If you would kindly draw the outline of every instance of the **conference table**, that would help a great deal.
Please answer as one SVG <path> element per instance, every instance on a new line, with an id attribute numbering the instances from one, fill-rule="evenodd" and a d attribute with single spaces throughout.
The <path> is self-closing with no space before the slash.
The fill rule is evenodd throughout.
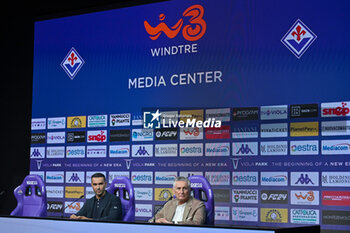
<path id="1" fill-rule="evenodd" d="M 181 233 L 193 233 L 194 230 L 197 233 L 290 233 L 294 232 L 303 233 L 320 233 L 320 225 L 310 226 L 306 226 L 287 228 L 248 227 L 242 226 L 239 227 L 235 226 L 200 226 L 180 225 L 158 224 L 139 222 L 134 223 L 126 222 L 88 221 L 90 220 L 77 220 L 53 218 L 22 217 L 8 216 L 0 216 L 0 232 L 13 233 L 75 233 L 100 232 L 107 233 L 111 232 L 116 233 L 116 232 L 131 233 L 160 233 L 181 231 Z"/>

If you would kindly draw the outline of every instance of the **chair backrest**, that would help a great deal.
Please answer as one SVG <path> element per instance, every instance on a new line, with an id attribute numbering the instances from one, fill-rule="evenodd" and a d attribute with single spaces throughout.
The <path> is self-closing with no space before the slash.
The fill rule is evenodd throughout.
<path id="1" fill-rule="evenodd" d="M 191 181 L 191 190 L 192 194 L 195 198 L 204 202 L 206 209 L 206 220 L 205 224 L 208 225 L 214 225 L 214 219 L 215 215 L 214 208 L 214 198 L 213 191 L 210 184 L 206 178 L 202 176 L 196 175 L 195 176 L 191 176 L 187 178 Z"/>
<path id="2" fill-rule="evenodd" d="M 135 220 L 135 202 L 134 189 L 132 184 L 130 180 L 126 177 L 120 176 L 122 177 L 117 177 L 113 180 L 111 184 L 107 189 L 108 192 L 112 194 L 116 195 L 120 198 L 122 206 L 122 211 L 123 221 L 132 222 Z"/>
<path id="3" fill-rule="evenodd" d="M 47 211 L 46 190 L 45 185 L 43 181 L 39 175 L 27 175 L 24 179 L 21 185 L 17 187 L 14 191 L 14 195 L 17 200 L 17 205 L 15 209 L 11 213 L 11 215 L 18 216 L 47 217 Z"/>

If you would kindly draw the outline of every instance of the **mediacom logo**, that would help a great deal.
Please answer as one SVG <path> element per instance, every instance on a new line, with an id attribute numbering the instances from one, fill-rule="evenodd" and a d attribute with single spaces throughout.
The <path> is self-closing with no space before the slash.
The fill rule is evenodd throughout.
<path id="1" fill-rule="evenodd" d="M 64 183 L 64 172 L 62 171 L 47 171 L 46 174 L 46 183 Z"/>
<path id="2" fill-rule="evenodd" d="M 345 154 L 350 154 L 350 140 L 322 140 L 321 145 L 322 143 L 322 149 L 321 153 L 324 155 L 336 154 L 347 155 Z"/>
<path id="3" fill-rule="evenodd" d="M 229 156 L 230 154 L 230 144 L 228 143 L 206 143 L 205 146 L 205 156 Z"/>
<path id="4" fill-rule="evenodd" d="M 261 172 L 261 185 L 266 186 L 287 186 L 288 184 L 288 172 Z"/>
<path id="5" fill-rule="evenodd" d="M 176 171 L 174 172 L 155 172 L 155 184 L 173 184 L 177 176 L 177 172 Z"/>
<path id="6" fill-rule="evenodd" d="M 109 148 L 109 157 L 113 158 L 124 157 L 130 157 L 130 145 L 110 145 Z"/>

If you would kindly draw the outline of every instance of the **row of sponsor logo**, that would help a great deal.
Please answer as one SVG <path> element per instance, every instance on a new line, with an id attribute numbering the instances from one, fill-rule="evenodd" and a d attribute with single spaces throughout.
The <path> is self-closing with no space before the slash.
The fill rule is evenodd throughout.
<path id="1" fill-rule="evenodd" d="M 107 130 L 75 131 L 61 132 L 31 133 L 31 144 L 45 144 L 80 143 L 104 143 L 108 141 L 112 142 L 127 141 L 137 141 L 181 140 L 225 139 L 236 138 L 258 138 L 260 133 L 260 138 L 284 137 L 288 137 L 288 123 L 274 123 L 271 124 L 251 125 L 232 126 L 226 125 L 216 128 L 206 128 L 206 129 L 195 127 L 183 128 L 177 129 L 177 128 L 147 129 L 131 129 L 109 130 L 109 135 Z M 350 136 L 350 120 L 346 121 L 329 121 L 321 122 L 321 136 Z M 319 122 L 294 122 L 290 123 L 289 134 L 292 137 L 319 136 Z"/>
<path id="2" fill-rule="evenodd" d="M 215 203 L 230 203 L 230 198 L 233 204 L 259 204 L 280 204 L 303 205 L 319 205 L 320 203 L 319 191 L 315 190 L 263 190 L 259 191 L 258 189 L 233 189 L 230 195 L 230 189 L 214 189 L 214 195 Z M 95 195 L 91 187 L 73 186 L 46 186 L 46 193 L 48 198 L 80 198 L 83 194 L 87 200 Z M 135 201 L 167 201 L 173 194 L 172 188 L 135 187 L 134 189 Z M 323 206 L 350 206 L 350 191 L 322 191 L 321 201 Z"/>
<path id="3" fill-rule="evenodd" d="M 258 186 L 260 182 L 261 186 L 289 186 L 317 187 L 321 185 L 324 187 L 350 187 L 350 172 L 321 172 L 321 180 L 319 172 L 290 172 L 290 177 L 288 172 L 260 172 L 260 180 L 259 177 L 259 172 L 254 171 L 248 172 L 232 172 L 232 178 L 231 176 L 231 172 L 221 171 L 223 172 L 205 172 L 205 176 L 211 185 L 230 185 L 230 184 L 238 186 Z M 132 171 L 130 176 L 129 172 L 121 171 L 119 172 L 109 172 L 109 181 L 113 180 L 117 176 L 125 176 L 129 178 L 133 184 L 164 184 L 171 185 L 178 175 L 178 171 L 151 172 L 153 171 Z M 42 176 L 47 183 L 66 183 L 70 184 L 77 183 L 90 183 L 91 175 L 97 171 L 86 172 L 86 182 L 85 179 L 85 171 L 46 171 L 46 173 L 41 171 L 32 171 L 31 174 L 37 174 Z M 203 172 L 180 172 L 180 176 L 197 175 L 203 175 Z M 105 174 L 107 172 L 101 172 Z"/>
<path id="4" fill-rule="evenodd" d="M 277 223 L 288 223 L 289 218 L 290 223 L 299 224 L 320 224 L 320 210 L 316 209 L 295 209 L 279 208 L 260 208 L 260 222 Z M 230 221 L 230 212 L 232 221 L 253 222 L 259 222 L 259 208 L 255 207 L 239 207 L 219 206 L 215 206 L 215 221 Z M 350 211 L 328 210 L 322 210 L 322 224 L 339 225 L 349 225 Z M 135 203 L 135 217 L 146 218 L 151 218 L 156 211 L 163 207 L 160 205 L 155 205 L 153 210 L 153 204 L 143 204 Z M 76 214 L 83 206 L 85 202 L 76 202 L 72 204 L 66 200 L 64 203 L 64 213 L 69 214 Z M 47 206 L 47 211 L 61 213 L 63 210 L 63 202 L 59 201 L 48 201 Z"/>
<path id="5" fill-rule="evenodd" d="M 231 108 L 209 109 L 205 109 L 205 115 L 203 109 L 197 110 L 185 110 L 177 111 L 162 111 L 161 113 L 166 122 L 170 120 L 177 120 L 179 115 L 190 116 L 195 119 L 203 121 L 204 117 L 219 120 L 217 121 L 227 122 L 231 120 L 258 120 L 260 115 L 260 120 L 287 119 L 289 111 L 290 118 L 299 118 L 318 117 L 319 112 L 319 108 L 318 104 L 303 104 L 301 105 L 291 105 L 288 112 L 288 105 L 261 106 L 259 112 L 259 107 L 252 107 L 232 108 L 232 115 L 231 112 Z M 107 127 L 108 125 L 112 127 L 125 126 L 130 126 L 132 121 L 130 113 L 122 113 L 120 114 L 115 114 L 105 115 L 74 116 L 66 117 L 38 118 L 33 118 L 31 129 L 34 130 L 55 129 L 74 128 L 97 127 Z M 350 101 L 345 101 L 341 102 L 321 103 L 321 117 L 339 117 L 350 116 Z M 187 120 L 184 116 L 181 120 Z M 139 125 L 136 122 L 132 125 Z"/>
<path id="6" fill-rule="evenodd" d="M 233 142 L 232 144 L 228 142 L 218 143 L 203 143 L 163 144 L 154 144 L 115 145 L 75 146 L 49 146 L 45 147 L 41 146 L 32 146 L 30 152 L 30 158 L 36 159 L 41 158 L 103 158 L 108 156 L 112 158 L 141 157 L 157 157 L 196 156 L 255 156 L 260 155 L 265 156 L 274 155 L 278 156 L 287 155 L 289 150 L 290 155 L 317 155 L 321 152 L 321 154 L 326 155 L 334 154 L 345 155 L 350 154 L 350 140 L 321 140 L 321 150 L 319 148 L 319 140 L 311 140 L 309 141 L 290 141 L 289 146 L 287 141 L 264 141 L 260 142 L 260 148 L 258 142 Z"/>

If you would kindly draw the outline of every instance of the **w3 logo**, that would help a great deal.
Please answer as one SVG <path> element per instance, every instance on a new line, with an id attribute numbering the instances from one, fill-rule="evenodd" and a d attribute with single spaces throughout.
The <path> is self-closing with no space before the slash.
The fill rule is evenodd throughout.
<path id="1" fill-rule="evenodd" d="M 182 16 L 175 25 L 170 28 L 163 22 L 166 17 L 162 12 L 159 16 L 159 20 L 161 21 L 157 26 L 153 27 L 145 20 L 144 25 L 147 32 L 152 40 L 157 40 L 159 36 L 163 33 L 169 38 L 171 39 L 177 36 L 182 28 L 182 34 L 185 39 L 189 41 L 194 41 L 198 40 L 205 34 L 206 30 L 206 23 L 203 18 L 204 12 L 204 8 L 200 5 L 192 5 L 184 11 Z M 191 17 L 189 20 L 189 25 L 184 25 L 184 17 Z"/>

